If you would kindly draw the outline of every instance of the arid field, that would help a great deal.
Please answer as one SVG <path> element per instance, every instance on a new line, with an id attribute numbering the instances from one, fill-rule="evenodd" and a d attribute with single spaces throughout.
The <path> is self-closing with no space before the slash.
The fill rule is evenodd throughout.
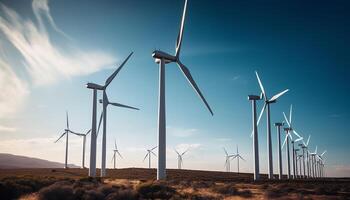
<path id="1" fill-rule="evenodd" d="M 252 174 L 240 173 L 241 174 L 233 173 L 190 170 L 179 170 L 171 169 L 167 170 L 168 180 L 163 182 L 155 181 L 156 175 L 156 169 L 127 168 L 123 169 L 108 170 L 108 177 L 103 179 L 92 179 L 87 177 L 88 169 L 0 169 L 0 199 L 50 199 L 54 200 L 59 199 L 133 199 L 326 199 L 350 199 L 350 179 L 346 178 L 327 178 L 320 180 L 266 181 L 252 182 Z"/>

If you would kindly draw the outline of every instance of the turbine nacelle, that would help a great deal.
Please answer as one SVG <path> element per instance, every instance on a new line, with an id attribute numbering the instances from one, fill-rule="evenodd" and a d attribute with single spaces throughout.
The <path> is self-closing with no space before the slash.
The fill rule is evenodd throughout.
<path id="1" fill-rule="evenodd" d="M 164 59 L 165 63 L 176 62 L 177 62 L 178 59 L 176 57 L 164 52 L 157 50 L 156 50 L 152 53 L 152 57 L 155 58 L 155 62 L 158 63 L 159 63 L 161 59 Z"/>
<path id="2" fill-rule="evenodd" d="M 105 88 L 106 87 L 93 83 L 87 83 L 86 86 L 87 88 L 91 89 L 104 90 Z"/>
<path id="3" fill-rule="evenodd" d="M 258 100 L 262 99 L 261 96 L 253 95 L 248 95 L 248 100 Z"/>

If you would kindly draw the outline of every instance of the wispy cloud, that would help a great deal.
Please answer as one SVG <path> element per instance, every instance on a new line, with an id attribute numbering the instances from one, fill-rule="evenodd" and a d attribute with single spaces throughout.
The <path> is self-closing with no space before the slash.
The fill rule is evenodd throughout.
<path id="1" fill-rule="evenodd" d="M 4 58 L 0 57 L 0 90 L 1 88 L 0 97 L 0 118 L 8 118 L 10 114 L 11 115 L 15 113 L 20 107 L 22 107 L 24 99 L 26 98 L 29 92 L 27 85 L 24 81 L 21 80 L 9 65 Z"/>
<path id="2" fill-rule="evenodd" d="M 233 77 L 232 80 L 235 81 L 239 79 L 240 77 L 241 76 L 237 75 Z"/>
<path id="3" fill-rule="evenodd" d="M 189 137 L 194 135 L 199 134 L 199 133 L 198 129 L 192 128 L 184 129 L 186 128 L 181 128 L 169 126 L 167 128 L 168 133 L 171 135 L 178 137 Z"/>
<path id="4" fill-rule="evenodd" d="M 11 127 L 0 125 L 0 132 L 15 132 L 17 129 L 13 127 Z"/>
<path id="5" fill-rule="evenodd" d="M 51 15 L 47 0 L 33 0 L 32 7 L 37 23 L 34 23 L 32 20 L 24 19 L 11 9 L 0 3 L 1 16 L 0 14 L 0 32 L 2 32 L 7 40 L 12 44 L 22 58 L 23 65 L 28 73 L 32 81 L 36 85 L 46 85 L 64 78 L 68 78 L 73 76 L 86 75 L 97 71 L 106 66 L 111 64 L 116 61 L 115 57 L 105 52 L 94 50 L 81 49 L 68 44 L 64 47 L 54 44 L 48 33 L 45 21 L 48 21 L 50 26 L 55 30 L 65 35 L 56 25 Z"/>
<path id="6" fill-rule="evenodd" d="M 197 143 L 190 144 L 184 143 L 176 145 L 175 149 L 179 151 L 179 152 L 183 152 L 187 150 L 193 150 L 197 149 L 202 146 L 201 144 Z"/>

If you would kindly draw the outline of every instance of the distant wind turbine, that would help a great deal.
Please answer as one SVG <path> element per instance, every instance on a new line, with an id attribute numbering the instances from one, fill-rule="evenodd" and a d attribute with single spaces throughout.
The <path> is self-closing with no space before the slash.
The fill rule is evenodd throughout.
<path id="1" fill-rule="evenodd" d="M 82 161 L 82 168 L 85 168 L 85 154 L 86 140 L 86 136 L 91 132 L 91 128 L 90 130 L 85 133 L 85 134 L 73 132 L 74 131 L 68 131 L 70 132 L 81 137 L 83 137 L 83 146 Z"/>
<path id="2" fill-rule="evenodd" d="M 224 147 L 223 149 L 225 153 L 225 165 L 224 165 L 226 168 L 226 172 L 230 172 L 230 165 L 231 167 L 230 160 L 236 155 L 232 154 L 228 154 L 228 153 Z"/>
<path id="3" fill-rule="evenodd" d="M 119 157 L 122 158 L 123 158 L 118 149 L 117 144 L 115 139 L 115 144 L 113 152 L 114 152 L 112 160 L 114 163 L 113 168 L 116 169 L 116 162 L 117 158 L 116 155 L 117 153 Z"/>
<path id="4" fill-rule="evenodd" d="M 181 71 L 195 91 L 199 96 L 206 106 L 211 114 L 214 115 L 209 105 L 202 94 L 194 80 L 189 70 L 180 60 L 180 53 L 183 37 L 184 28 L 186 12 L 187 8 L 187 0 L 185 1 L 182 18 L 179 33 L 177 39 L 176 46 L 175 55 L 171 55 L 162 51 L 156 50 L 153 52 L 152 56 L 159 65 L 159 82 L 158 119 L 158 155 L 157 180 L 166 179 L 166 122 L 165 99 L 165 65 L 174 62 L 176 63 Z"/>
<path id="5" fill-rule="evenodd" d="M 156 146 L 150 149 L 147 149 L 147 152 L 143 160 L 144 162 L 145 160 L 148 156 L 148 168 L 151 168 L 151 157 L 152 153 L 155 157 L 157 157 L 155 153 L 152 151 L 158 147 Z"/>
<path id="6" fill-rule="evenodd" d="M 176 154 L 177 152 L 178 158 L 178 169 L 182 169 L 183 159 L 184 154 L 186 154 L 187 153 L 189 149 L 188 149 L 182 153 L 181 154 L 175 149 Z"/>
<path id="7" fill-rule="evenodd" d="M 108 78 L 103 86 L 98 84 L 92 83 L 88 83 L 87 82 L 86 87 L 93 90 L 93 99 L 92 120 L 91 142 L 90 149 L 90 159 L 89 176 L 91 177 L 95 177 L 96 175 L 96 142 L 97 137 L 96 128 L 97 103 L 97 90 L 102 90 L 104 94 L 103 97 L 106 97 L 105 93 L 106 89 L 108 86 L 123 67 L 133 53 L 132 51 L 127 58 L 124 61 Z M 105 168 L 106 160 L 106 130 L 104 127 L 104 131 L 102 141 L 102 154 L 101 177 L 105 176 L 106 172 Z M 106 113 L 105 107 L 103 107 L 104 111 L 103 110 L 104 116 Z"/>
<path id="8" fill-rule="evenodd" d="M 267 126 L 267 139 L 268 157 L 267 155 L 268 161 L 268 177 L 269 179 L 273 179 L 273 166 L 272 147 L 271 133 L 270 114 L 270 104 L 276 102 L 278 98 L 290 90 L 288 89 L 287 89 L 275 95 L 270 99 L 268 99 L 268 97 L 264 89 L 263 85 L 257 72 L 255 72 L 260 88 L 264 98 L 265 102 L 258 119 L 257 124 L 259 124 L 261 118 L 266 108 Z"/>
<path id="9" fill-rule="evenodd" d="M 279 123 L 275 123 L 275 125 L 277 128 L 277 135 L 278 151 L 278 162 L 279 179 L 281 180 L 283 176 L 282 160 L 281 143 L 281 127 L 285 124 L 283 123 L 277 122 Z"/>
<path id="10" fill-rule="evenodd" d="M 236 153 L 232 158 L 233 161 L 236 157 L 237 159 L 237 173 L 241 172 L 240 171 L 239 168 L 240 170 L 239 165 L 239 161 L 241 158 L 244 162 L 245 160 L 239 153 L 238 149 L 238 145 L 237 144 L 237 149 Z"/>
<path id="11" fill-rule="evenodd" d="M 65 159 L 65 164 L 64 168 L 68 168 L 68 138 L 69 140 L 68 136 L 70 132 L 72 132 L 69 127 L 69 123 L 68 112 L 66 112 L 66 129 L 64 129 L 64 133 L 53 143 L 57 143 L 65 134 L 66 136 L 66 144 Z"/>

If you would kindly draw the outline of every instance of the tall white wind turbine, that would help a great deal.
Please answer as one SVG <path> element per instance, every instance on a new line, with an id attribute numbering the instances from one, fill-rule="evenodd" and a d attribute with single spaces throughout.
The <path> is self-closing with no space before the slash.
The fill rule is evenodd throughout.
<path id="1" fill-rule="evenodd" d="M 143 163 L 148 156 L 148 168 L 151 168 L 151 157 L 152 153 L 155 157 L 157 157 L 155 153 L 152 151 L 158 147 L 156 146 L 150 149 L 147 149 L 147 152 L 143 160 Z"/>
<path id="2" fill-rule="evenodd" d="M 85 168 L 85 156 L 86 140 L 86 136 L 91 132 L 91 128 L 90 130 L 85 133 L 86 134 L 78 133 L 74 132 L 69 130 L 69 132 L 70 132 L 81 137 L 83 137 L 83 145 L 82 160 L 82 168 Z"/>
<path id="3" fill-rule="evenodd" d="M 293 178 L 295 178 L 295 147 L 294 143 L 300 141 L 304 139 L 301 137 L 297 139 L 293 140 L 291 133 L 293 131 L 288 127 L 289 128 L 284 128 L 284 129 L 286 133 L 285 139 L 283 143 L 282 148 L 283 148 L 285 144 L 287 144 L 286 149 L 287 165 L 287 169 L 288 179 L 292 178 L 291 177 L 290 160 L 290 153 L 289 140 L 291 140 L 292 146 L 292 158 L 293 174 Z"/>
<path id="4" fill-rule="evenodd" d="M 285 126 L 284 125 L 284 123 L 278 122 L 279 123 L 275 123 L 275 125 L 277 128 L 277 135 L 278 151 L 278 165 L 279 179 L 281 180 L 283 176 L 282 160 L 281 143 L 281 127 Z"/>
<path id="5" fill-rule="evenodd" d="M 268 97 L 263 86 L 263 85 L 257 72 L 255 72 L 256 74 L 257 79 L 259 83 L 260 88 L 265 102 L 258 119 L 257 124 L 259 124 L 261 118 L 263 113 L 265 110 L 266 108 L 267 126 L 267 138 L 268 158 L 268 177 L 269 179 L 273 179 L 273 166 L 272 147 L 271 131 L 270 114 L 270 104 L 276 102 L 278 98 L 290 90 L 288 89 L 287 89 L 275 95 L 270 99 L 268 99 Z"/>
<path id="6" fill-rule="evenodd" d="M 158 112 L 158 155 L 157 180 L 166 179 L 166 123 L 165 100 L 165 65 L 174 62 L 176 63 L 183 74 L 204 103 L 212 115 L 214 115 L 209 105 L 202 94 L 194 80 L 189 70 L 180 60 L 180 54 L 183 37 L 184 28 L 186 12 L 187 8 L 187 0 L 185 1 L 182 18 L 179 32 L 176 44 L 175 55 L 171 55 L 162 51 L 157 50 L 153 52 L 152 56 L 159 65 L 159 89 Z"/>
<path id="7" fill-rule="evenodd" d="M 183 160 L 183 156 L 188 152 L 188 149 L 182 153 L 181 154 L 175 149 L 176 154 L 177 152 L 178 158 L 178 169 L 182 169 Z"/>
<path id="8" fill-rule="evenodd" d="M 306 143 L 303 140 L 303 144 L 299 144 L 299 145 L 302 150 L 302 157 L 303 173 L 302 177 L 305 178 L 306 178 L 306 166 L 305 161 L 306 163 L 305 150 L 308 156 L 308 149 L 307 151 L 308 146 L 311 136 L 310 134 Z"/>
<path id="9" fill-rule="evenodd" d="M 258 138 L 257 120 L 256 107 L 256 101 L 262 99 L 262 94 L 261 96 L 253 95 L 248 95 L 248 100 L 252 102 L 252 121 L 253 129 L 252 133 L 253 141 L 253 153 L 254 171 L 254 179 L 255 181 L 259 180 L 260 176 L 259 167 L 259 157 Z"/>
<path id="10" fill-rule="evenodd" d="M 57 143 L 65 134 L 66 136 L 66 142 L 65 157 L 65 167 L 63 168 L 68 168 L 68 145 L 69 139 L 68 141 L 69 137 L 68 136 L 70 135 L 68 134 L 72 132 L 69 127 L 69 121 L 68 112 L 66 112 L 66 128 L 64 129 L 64 133 L 53 143 Z"/>
<path id="11" fill-rule="evenodd" d="M 117 155 L 121 158 L 123 158 L 118 149 L 117 144 L 115 139 L 115 143 L 113 151 L 114 153 L 112 159 L 113 165 L 114 163 L 113 168 L 116 169 L 116 162 L 117 158 L 116 155 L 119 154 Z"/>
<path id="12" fill-rule="evenodd" d="M 233 161 L 236 157 L 237 159 L 237 173 L 241 172 L 240 171 L 239 168 L 240 170 L 239 163 L 240 159 L 244 161 L 246 160 L 239 154 L 238 145 L 237 146 L 236 153 L 232 158 Z"/>
<path id="13" fill-rule="evenodd" d="M 133 53 L 132 51 L 127 58 L 124 61 L 108 78 L 103 86 L 98 84 L 92 83 L 88 83 L 87 82 L 86 87 L 93 90 L 93 99 L 92 120 L 91 136 L 90 155 L 90 159 L 89 176 L 91 177 L 95 177 L 96 175 L 96 142 L 97 137 L 96 128 L 97 104 L 97 92 L 98 90 L 102 90 L 104 94 L 105 94 L 105 91 L 108 86 L 123 67 Z M 106 151 L 106 132 L 104 129 L 104 132 L 102 140 L 102 161 L 101 172 L 101 176 L 105 176 Z M 106 113 L 105 109 L 102 113 Z M 105 97 L 106 95 L 102 95 Z"/>

